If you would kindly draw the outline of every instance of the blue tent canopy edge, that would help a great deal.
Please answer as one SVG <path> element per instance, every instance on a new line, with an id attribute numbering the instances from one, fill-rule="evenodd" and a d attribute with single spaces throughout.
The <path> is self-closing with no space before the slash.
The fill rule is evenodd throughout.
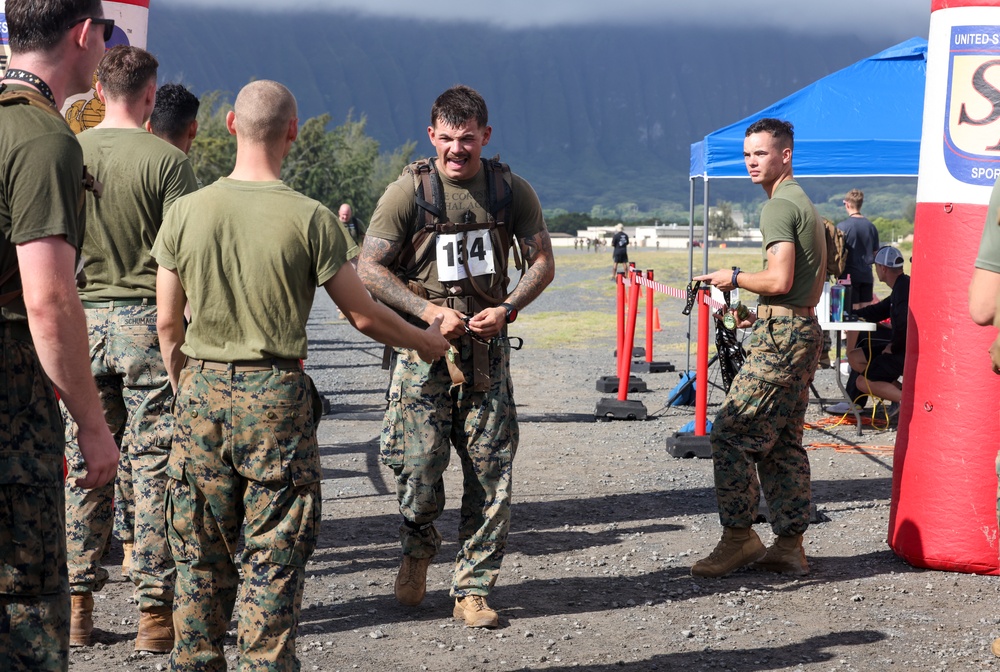
<path id="1" fill-rule="evenodd" d="M 917 176 L 918 169 L 926 70 L 927 40 L 912 38 L 820 79 L 757 113 L 716 131 L 691 146 L 690 178 L 747 178 L 742 154 L 745 129 L 757 119 L 775 117 L 791 121 L 795 128 L 795 177 L 885 176 Z"/>

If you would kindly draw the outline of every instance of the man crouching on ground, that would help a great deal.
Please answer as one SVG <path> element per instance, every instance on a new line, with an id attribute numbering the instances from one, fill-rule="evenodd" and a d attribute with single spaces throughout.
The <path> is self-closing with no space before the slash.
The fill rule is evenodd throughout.
<path id="1" fill-rule="evenodd" d="M 710 555 L 692 565 L 692 576 L 720 577 L 751 563 L 768 570 L 796 575 L 809 573 L 801 538 L 809 523 L 811 491 L 809 460 L 801 442 L 809 388 L 818 363 L 823 339 L 814 308 L 821 294 L 826 264 L 825 234 L 821 217 L 792 174 L 793 129 L 790 123 L 775 119 L 761 119 L 747 128 L 743 153 L 751 181 L 762 186 L 769 197 L 761 212 L 760 227 L 763 238 L 763 271 L 748 273 L 738 268 L 696 277 L 726 292 L 739 287 L 761 296 L 755 321 L 740 322 L 739 327 L 753 327 L 748 357 L 736 377 L 712 428 L 711 439 L 716 491 L 724 536 Z M 767 550 L 751 527 L 757 515 L 761 486 L 768 505 L 776 541 Z"/>

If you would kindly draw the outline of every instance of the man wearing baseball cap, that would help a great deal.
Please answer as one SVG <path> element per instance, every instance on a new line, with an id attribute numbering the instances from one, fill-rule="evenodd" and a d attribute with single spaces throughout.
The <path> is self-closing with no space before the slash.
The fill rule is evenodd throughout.
<path id="1" fill-rule="evenodd" d="M 865 333 L 858 339 L 857 345 L 848 351 L 848 360 L 853 370 L 847 385 L 848 394 L 860 405 L 866 395 L 873 395 L 890 403 L 886 412 L 890 418 L 898 414 L 902 393 L 901 385 L 897 382 L 902 375 L 904 367 L 910 278 L 903 271 L 904 260 L 899 250 L 891 246 L 883 246 L 876 253 L 874 261 L 877 279 L 889 286 L 891 293 L 887 299 L 856 310 L 855 314 L 859 319 L 870 322 L 880 322 L 886 319 L 891 320 L 891 333 L 887 334 L 888 338 L 880 338 L 878 332 L 872 335 Z M 837 407 L 830 407 L 829 412 L 847 412 L 849 407 L 842 410 Z"/>

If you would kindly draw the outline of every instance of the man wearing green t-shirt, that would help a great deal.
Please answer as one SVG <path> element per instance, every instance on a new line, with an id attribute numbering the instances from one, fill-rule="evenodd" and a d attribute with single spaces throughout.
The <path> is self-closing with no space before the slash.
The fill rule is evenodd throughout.
<path id="1" fill-rule="evenodd" d="M 76 261 L 83 234 L 82 205 L 84 164 L 80 147 L 58 110 L 67 96 L 87 91 L 114 21 L 104 19 L 100 0 L 7 0 L 4 11 L 12 57 L 0 87 L 0 162 L 3 166 L 0 197 L 0 374 L 5 382 L 0 388 L 0 519 L 3 530 L 0 545 L 0 670 L 67 670 L 69 651 L 69 616 L 63 477 L 64 430 L 53 386 L 78 424 L 78 443 L 82 461 L 75 485 L 82 488 L 101 487 L 113 480 L 119 453 L 103 416 L 96 386 L 89 370 L 85 315 L 76 292 Z"/>
<path id="2" fill-rule="evenodd" d="M 1000 327 L 1000 312 L 997 308 L 1000 301 L 1000 180 L 998 180 L 992 190 L 987 214 L 969 288 L 970 315 L 977 325 Z M 990 349 L 992 371 L 1000 375 L 1000 333 Z M 998 644 L 998 655 L 1000 655 L 1000 644 Z"/>
<path id="3" fill-rule="evenodd" d="M 200 100 L 184 86 L 176 83 L 167 83 L 157 89 L 156 98 L 152 113 L 144 126 L 150 132 L 188 154 L 198 131 L 198 122 L 197 117 L 200 106 Z"/>
<path id="4" fill-rule="evenodd" d="M 88 167 L 104 185 L 103 198 L 89 200 L 83 250 L 86 285 L 80 290 L 89 328 L 91 370 L 99 388 L 107 422 L 122 449 L 123 471 L 130 471 L 134 503 L 123 500 L 127 489 L 119 488 L 119 509 L 125 511 L 135 505 L 134 544 L 132 530 L 121 531 L 140 612 L 135 648 L 139 651 L 166 653 L 173 647 L 172 608 L 174 569 L 165 536 L 163 512 L 165 479 L 161 478 L 170 447 L 161 423 L 171 404 L 171 392 L 156 333 L 155 283 L 157 266 L 149 253 L 164 215 L 176 199 L 198 188 L 186 154 L 143 128 L 154 106 L 158 63 L 152 55 L 137 47 L 117 46 L 107 52 L 98 66 L 97 94 L 105 105 L 105 120 L 78 136 Z M 70 588 L 72 597 L 71 646 L 89 646 L 93 627 L 93 593 L 101 589 L 108 573 L 99 563 L 112 528 L 112 500 L 116 490 L 110 486 L 85 492 L 67 482 L 67 534 Z M 71 475 L 80 467 L 73 423 L 67 423 L 67 458 Z"/>
<path id="5" fill-rule="evenodd" d="M 450 592 L 455 599 L 453 615 L 472 627 L 497 627 L 499 614 L 485 601 L 499 574 L 509 528 L 513 461 L 519 436 L 509 365 L 510 349 L 506 327 L 553 280 L 554 264 L 551 243 L 536 194 L 529 184 L 497 161 L 482 161 L 481 154 L 491 135 L 486 104 L 478 92 L 461 84 L 442 93 L 432 106 L 428 134 L 437 158 L 413 164 L 382 196 L 371 219 L 358 269 L 371 294 L 419 325 L 441 317 L 443 334 L 454 342 L 446 362 L 422 363 L 414 352 L 399 348 L 395 353 L 381 443 L 381 460 L 394 471 L 402 524 L 399 529 L 403 555 L 394 586 L 395 599 L 405 606 L 417 606 L 425 596 L 427 568 L 443 540 L 433 524 L 445 507 L 443 476 L 453 444 L 461 462 L 464 476 L 459 543 Z M 507 286 L 507 261 L 512 245 L 521 249 L 527 269 L 512 292 Z M 424 204 L 440 192 L 432 223 L 426 220 L 430 210 L 418 205 L 417 189 L 422 190 Z M 430 229 L 435 233 L 416 241 Z"/>
<path id="6" fill-rule="evenodd" d="M 713 425 L 711 439 L 716 489 L 723 535 L 712 554 L 692 565 L 692 576 L 719 577 L 751 563 L 768 570 L 796 575 L 809 573 L 801 538 L 809 523 L 811 490 L 809 462 L 801 441 L 809 390 L 824 341 L 814 308 L 821 294 L 826 264 L 825 233 L 820 215 L 792 175 L 793 128 L 789 122 L 770 118 L 758 120 L 745 131 L 744 158 L 752 181 L 762 186 L 769 199 L 761 211 L 760 226 L 763 239 L 763 271 L 723 270 L 695 278 L 727 291 L 741 287 L 761 296 L 755 319 L 741 322 L 738 326 L 753 328 L 748 356 L 737 376 Z M 752 528 L 758 509 L 761 489 L 768 503 L 775 542 L 766 549 Z"/>
<path id="7" fill-rule="evenodd" d="M 168 213 L 152 251 L 159 265 L 157 281 L 158 330 L 166 367 L 176 394 L 172 446 L 167 469 L 167 533 L 178 571 L 173 612 L 178 635 L 171 656 L 171 670 L 225 670 L 223 643 L 238 598 L 239 670 L 296 670 L 300 667 L 294 649 L 307 561 L 315 548 L 321 512 L 321 471 L 316 430 L 322 410 L 318 393 L 299 363 L 307 356 L 306 323 L 317 286 L 322 286 L 357 329 L 383 343 L 416 349 L 427 362 L 441 358 L 449 348 L 436 319 L 425 331 L 407 324 L 386 307 L 372 301 L 348 260 L 358 253 L 334 214 L 321 204 L 290 189 L 279 180 L 281 165 L 298 133 L 295 99 L 283 85 L 262 79 L 243 88 L 225 122 L 237 141 L 236 165 L 231 175 L 177 201 Z M 232 557 L 243 533 L 242 579 Z M 185 333 L 182 311 L 189 301 L 193 321 Z"/>

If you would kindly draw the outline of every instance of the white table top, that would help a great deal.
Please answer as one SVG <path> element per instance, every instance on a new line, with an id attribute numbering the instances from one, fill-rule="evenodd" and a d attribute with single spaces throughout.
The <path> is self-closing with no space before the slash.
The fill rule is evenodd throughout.
<path id="1" fill-rule="evenodd" d="M 871 332 L 876 331 L 877 323 L 860 321 L 824 322 L 820 321 L 821 328 L 826 331 L 846 331 Z"/>

